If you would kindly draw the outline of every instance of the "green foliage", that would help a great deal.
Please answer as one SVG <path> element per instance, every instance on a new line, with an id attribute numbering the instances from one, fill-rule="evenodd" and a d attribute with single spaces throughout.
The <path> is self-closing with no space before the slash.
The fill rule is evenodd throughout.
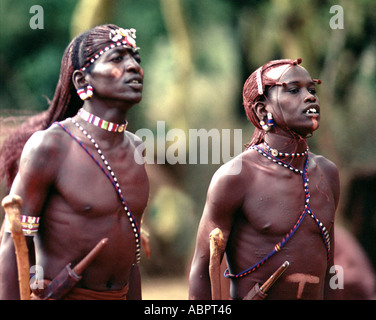
<path id="1" fill-rule="evenodd" d="M 10 109 L 43 110 L 47 108 L 45 96 L 52 100 L 60 69 L 60 63 L 63 52 L 70 40 L 70 19 L 77 1 L 71 0 L 63 0 L 59 1 L 45 0 L 37 2 L 33 1 L 22 1 L 2 0 L 0 4 L 0 28 L 1 32 L 0 49 L 0 68 L 1 72 L 0 87 L 0 109 Z M 29 13 L 32 5 L 39 5 L 43 7 L 44 13 L 44 29 L 31 29 L 29 23 L 33 14 Z"/>

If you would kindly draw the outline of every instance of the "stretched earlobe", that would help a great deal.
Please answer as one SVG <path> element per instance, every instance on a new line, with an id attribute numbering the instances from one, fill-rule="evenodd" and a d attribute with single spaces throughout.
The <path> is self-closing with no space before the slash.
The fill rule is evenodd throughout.
<path id="1" fill-rule="evenodd" d="M 73 73 L 72 77 L 72 81 L 74 85 L 81 100 L 86 100 L 90 99 L 93 95 L 93 86 L 89 85 L 86 79 L 86 73 L 81 70 L 75 70 Z"/>
<path id="2" fill-rule="evenodd" d="M 269 131 L 273 126 L 274 128 L 274 123 L 272 114 L 266 110 L 266 103 L 262 101 L 257 101 L 254 107 L 254 111 L 256 115 L 259 120 L 259 123 L 261 127 L 264 131 Z"/>

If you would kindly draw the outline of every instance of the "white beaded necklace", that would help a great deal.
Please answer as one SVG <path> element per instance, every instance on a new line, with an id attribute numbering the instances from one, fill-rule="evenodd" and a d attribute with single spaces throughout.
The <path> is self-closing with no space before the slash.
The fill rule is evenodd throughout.
<path id="1" fill-rule="evenodd" d="M 97 164 L 111 181 L 116 191 L 119 196 L 123 206 L 125 212 L 130 222 L 132 229 L 134 233 L 136 244 L 136 259 L 138 264 L 140 262 L 141 254 L 141 247 L 140 230 L 137 224 L 136 220 L 130 210 L 126 202 L 119 185 L 118 180 L 114 173 L 112 169 L 95 140 L 81 125 L 72 118 L 69 119 L 74 123 L 78 129 L 89 139 L 96 149 L 101 158 L 109 173 L 109 175 L 105 170 L 86 147 L 74 136 L 70 132 L 67 128 L 60 123 L 56 123 L 59 125 L 77 142 L 78 142 Z"/>

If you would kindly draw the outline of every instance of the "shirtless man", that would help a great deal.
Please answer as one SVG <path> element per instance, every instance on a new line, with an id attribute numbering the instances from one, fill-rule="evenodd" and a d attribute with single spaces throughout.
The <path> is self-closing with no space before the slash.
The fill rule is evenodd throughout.
<path id="1" fill-rule="evenodd" d="M 96 27 L 75 38 L 68 47 L 63 57 L 60 77 L 54 98 L 48 111 L 51 126 L 33 134 L 24 146 L 17 175 L 9 193 L 20 195 L 23 200 L 22 216 L 40 217 L 39 229 L 33 238 L 27 235 L 31 264 L 42 268 L 47 284 L 69 263 L 76 264 L 103 238 L 108 238 L 108 244 L 82 274 L 82 279 L 65 298 L 70 299 L 109 299 L 142 298 L 138 262 L 140 251 L 140 223 L 148 200 L 149 184 L 144 166 L 135 162 L 135 151 L 141 140 L 126 130 L 128 110 L 142 99 L 143 70 L 140 64 L 140 57 L 136 46 L 134 29 L 123 29 L 113 25 L 106 25 Z M 18 299 L 17 271 L 13 242 L 9 232 L 4 232 L 0 250 L 0 299 Z M 91 157 L 92 155 L 106 172 L 106 175 Z M 58 119 L 60 124 L 51 124 Z M 126 200 L 123 206 L 121 196 Z M 35 262 L 33 259 L 35 245 Z"/>
<path id="2" fill-rule="evenodd" d="M 230 296 L 234 299 L 243 299 L 255 284 L 265 282 L 276 269 L 288 260 L 290 266 L 269 291 L 267 299 L 322 299 L 330 297 L 329 270 L 333 264 L 334 244 L 334 217 L 339 198 L 339 178 L 336 166 L 328 160 L 309 151 L 306 139 L 319 127 L 320 107 L 315 88 L 315 82 L 304 68 L 299 65 L 301 59 L 294 61 L 285 59 L 269 62 L 254 72 L 245 83 L 243 93 L 243 101 L 248 118 L 256 127 L 252 141 L 244 152 L 220 168 L 214 175 L 208 190 L 207 199 L 198 231 L 197 242 L 190 275 L 190 299 L 211 299 L 210 281 L 208 272 L 209 260 L 209 234 L 215 228 L 220 228 L 224 236 L 225 253 L 229 268 L 224 274 L 231 279 Z M 237 168 L 241 168 L 240 174 L 233 174 Z"/>

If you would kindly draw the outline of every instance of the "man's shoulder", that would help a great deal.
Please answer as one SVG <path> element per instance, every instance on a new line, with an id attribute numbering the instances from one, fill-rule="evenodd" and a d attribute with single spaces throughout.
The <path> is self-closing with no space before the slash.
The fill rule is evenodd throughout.
<path id="1" fill-rule="evenodd" d="M 28 156 L 38 154 L 38 157 L 45 156 L 47 157 L 54 156 L 55 160 L 59 153 L 64 154 L 66 143 L 62 142 L 67 140 L 65 140 L 65 134 L 63 130 L 56 125 L 52 125 L 52 126 L 44 130 L 37 131 L 33 133 L 26 143 L 23 150 L 23 156 L 28 155 Z"/>
<path id="2" fill-rule="evenodd" d="M 318 155 L 313 153 L 310 153 L 310 157 L 325 173 L 332 174 L 336 174 L 338 173 L 338 169 L 335 163 L 322 155 Z"/>
<path id="3" fill-rule="evenodd" d="M 256 153 L 251 150 L 246 150 L 233 158 L 221 166 L 217 170 L 212 177 L 211 186 L 218 185 L 229 188 L 232 190 L 237 188 L 237 186 L 244 186 L 244 183 L 249 184 L 252 180 L 253 175 L 257 169 L 256 162 Z"/>

